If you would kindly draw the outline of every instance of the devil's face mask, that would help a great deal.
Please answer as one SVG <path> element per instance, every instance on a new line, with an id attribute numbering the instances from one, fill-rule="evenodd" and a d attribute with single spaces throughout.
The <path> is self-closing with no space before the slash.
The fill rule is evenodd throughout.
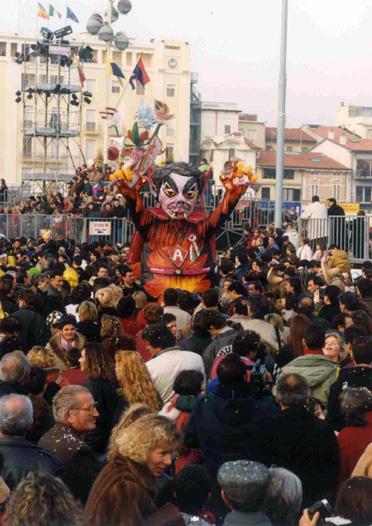
<path id="1" fill-rule="evenodd" d="M 185 219 L 193 210 L 199 197 L 197 179 L 194 177 L 186 177 L 172 172 L 171 174 L 164 177 L 160 189 L 158 199 L 163 210 L 173 219 Z"/>

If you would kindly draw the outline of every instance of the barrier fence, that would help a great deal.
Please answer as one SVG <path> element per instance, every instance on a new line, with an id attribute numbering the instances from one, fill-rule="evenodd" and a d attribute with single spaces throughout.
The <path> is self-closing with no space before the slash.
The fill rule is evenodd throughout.
<path id="1" fill-rule="evenodd" d="M 65 239 L 73 239 L 79 243 L 99 241 L 109 241 L 113 243 L 130 243 L 135 228 L 133 223 L 126 218 L 120 219 L 87 218 L 74 216 L 60 215 L 53 216 L 49 215 L 35 214 L 8 215 L 0 214 L 0 234 L 8 239 L 21 237 L 32 238 L 37 238 L 41 236 L 45 238 L 54 238 L 61 237 Z"/>
<path id="2" fill-rule="evenodd" d="M 114 244 L 121 243 L 130 243 L 135 229 L 134 224 L 127 218 L 118 219 L 114 218 L 87 218 L 75 216 L 60 215 L 24 214 L 0 214 L 0 234 L 8 239 L 21 237 L 32 238 L 44 237 L 54 239 L 58 237 L 74 239 L 78 243 L 91 243 L 95 241 L 109 241 Z M 358 262 L 371 258 L 372 216 L 347 216 L 345 217 L 331 217 L 324 219 L 297 220 L 297 227 L 300 238 L 308 238 L 314 250 L 317 244 L 321 244 L 325 247 L 334 244 L 349 253 L 350 260 Z M 259 227 L 272 224 L 272 209 L 261 210 L 251 205 L 234 211 L 231 217 L 221 231 L 216 233 L 218 238 L 225 235 L 227 246 L 237 244 L 237 238 L 242 239 L 244 230 L 247 226 Z"/>

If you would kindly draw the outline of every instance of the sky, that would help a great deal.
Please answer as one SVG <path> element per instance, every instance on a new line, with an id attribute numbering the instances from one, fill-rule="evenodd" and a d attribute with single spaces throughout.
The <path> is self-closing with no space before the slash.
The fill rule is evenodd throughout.
<path id="1" fill-rule="evenodd" d="M 133 10 L 126 16 L 121 16 L 114 26 L 115 30 L 124 30 L 130 38 L 145 41 L 155 38 L 174 38 L 188 41 L 191 49 L 192 70 L 200 74 L 198 87 L 204 101 L 237 102 L 242 111 L 257 114 L 259 120 L 275 126 L 277 121 L 277 111 L 281 10 L 281 0 L 132 0 Z M 372 106 L 372 0 L 288 0 L 287 98 L 286 123 L 289 128 L 307 123 L 335 124 L 336 112 L 341 102 Z M 2 12 L 0 31 L 37 34 L 37 0 L 12 0 Z M 104 11 L 107 4 L 106 0 L 50 0 L 55 8 L 65 13 L 67 3 L 83 24 L 72 24 L 77 33 L 85 29 L 85 22 L 94 10 Z M 39 0 L 47 7 L 49 0 Z"/>

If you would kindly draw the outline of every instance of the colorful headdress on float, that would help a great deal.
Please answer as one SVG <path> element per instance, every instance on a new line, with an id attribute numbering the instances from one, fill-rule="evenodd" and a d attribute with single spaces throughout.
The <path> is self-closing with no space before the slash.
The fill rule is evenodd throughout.
<path id="1" fill-rule="evenodd" d="M 112 181 L 123 180 L 130 187 L 134 186 L 140 177 L 147 175 L 151 172 L 155 160 L 163 151 L 162 143 L 158 135 L 161 127 L 164 121 L 174 117 L 169 112 L 168 106 L 155 100 L 156 112 L 143 100 L 141 100 L 136 116 L 136 120 L 124 139 L 122 146 L 122 162 L 118 168 L 111 177 Z M 111 146 L 109 150 L 112 160 L 119 160 L 120 155 L 117 147 Z"/>

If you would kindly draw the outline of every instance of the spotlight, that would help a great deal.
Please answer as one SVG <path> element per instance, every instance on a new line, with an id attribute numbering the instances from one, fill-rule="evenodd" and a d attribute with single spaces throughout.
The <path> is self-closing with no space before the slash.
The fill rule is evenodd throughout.
<path id="1" fill-rule="evenodd" d="M 91 99 L 87 97 L 84 97 L 84 101 L 88 104 L 91 104 Z"/>
<path id="2" fill-rule="evenodd" d="M 33 97 L 32 93 L 30 93 L 27 95 L 27 99 L 31 100 Z"/>
<path id="3" fill-rule="evenodd" d="M 22 94 L 23 93 L 19 90 L 17 90 L 15 94 L 16 94 L 17 97 L 20 97 Z"/>
<path id="4" fill-rule="evenodd" d="M 22 99 L 20 96 L 17 96 L 17 98 L 15 100 L 16 103 L 20 103 Z"/>
<path id="5" fill-rule="evenodd" d="M 59 40 L 68 35 L 73 33 L 73 31 L 70 25 L 68 26 L 66 26 L 54 32 L 54 37 Z"/>
<path id="6" fill-rule="evenodd" d="M 23 55 L 22 53 L 18 52 L 16 52 L 15 55 L 15 62 L 20 65 L 22 64 L 24 60 Z"/>
<path id="7" fill-rule="evenodd" d="M 27 91 L 30 95 L 31 94 L 33 93 L 33 90 L 30 86 Z"/>
<path id="8" fill-rule="evenodd" d="M 58 83 L 58 85 L 57 83 L 54 89 L 54 91 L 57 95 L 60 91 L 61 89 L 61 84 Z"/>
<path id="9" fill-rule="evenodd" d="M 70 67 L 72 64 L 73 63 L 71 59 L 68 57 L 64 55 L 60 57 L 60 65 L 63 67 Z"/>
<path id="10" fill-rule="evenodd" d="M 79 106 L 79 102 L 76 100 L 72 100 L 71 99 L 70 104 L 77 107 Z"/>
<path id="11" fill-rule="evenodd" d="M 74 100 L 78 100 L 78 98 L 76 94 L 74 94 L 76 93 L 72 94 L 72 99 Z"/>
<path id="12" fill-rule="evenodd" d="M 88 46 L 84 46 L 80 48 L 78 54 L 81 61 L 86 62 L 92 62 L 94 57 L 93 52 L 94 51 L 92 47 Z"/>
<path id="13" fill-rule="evenodd" d="M 86 92 L 83 92 L 83 95 L 86 97 L 90 97 L 90 98 L 92 97 L 92 93 L 88 91 L 84 91 Z"/>

